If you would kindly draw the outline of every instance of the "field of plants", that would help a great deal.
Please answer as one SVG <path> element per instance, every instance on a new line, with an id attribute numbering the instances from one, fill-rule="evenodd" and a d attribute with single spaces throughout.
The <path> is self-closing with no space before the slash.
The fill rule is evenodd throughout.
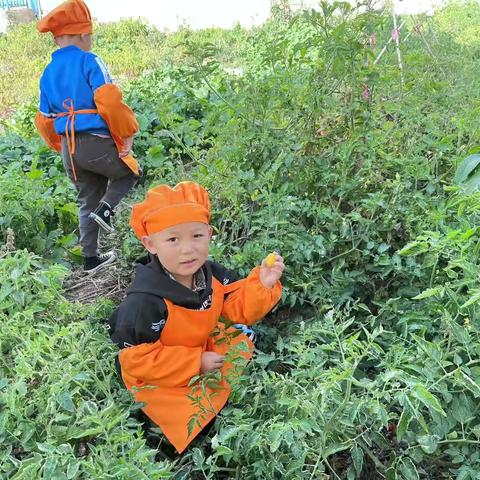
<path id="1" fill-rule="evenodd" d="M 69 285 L 79 269 L 75 191 L 64 174 L 60 157 L 43 146 L 33 127 L 39 76 L 54 46 L 37 34 L 33 25 L 21 26 L 0 37 L 0 354 L 0 478 L 9 480 L 120 479 L 411 480 L 480 479 L 480 196 L 478 192 L 480 153 L 480 3 L 471 1 L 451 3 L 431 17 L 407 17 L 399 38 L 403 68 L 400 72 L 393 41 L 378 63 L 374 61 L 393 33 L 392 17 L 386 12 L 359 12 L 343 2 L 322 5 L 321 11 L 292 14 L 286 9 L 273 10 L 270 21 L 255 29 L 182 31 L 166 35 L 134 20 L 99 26 L 93 50 L 105 59 L 137 114 L 142 128 L 133 148 L 145 171 L 140 185 L 122 206 L 116 218 L 117 232 L 102 240 L 121 257 L 114 272 L 123 289 L 142 250 L 128 226 L 129 207 L 153 184 L 193 179 L 210 190 L 213 207 L 212 257 L 244 274 L 272 249 L 285 257 L 284 294 L 281 305 L 259 327 L 259 350 L 208 437 L 195 443 L 182 457 L 175 457 L 158 429 L 148 427 L 129 393 L 121 387 L 113 364 L 116 350 L 109 340 L 106 321 L 122 294 L 89 296 L 89 301 L 76 301 Z"/>

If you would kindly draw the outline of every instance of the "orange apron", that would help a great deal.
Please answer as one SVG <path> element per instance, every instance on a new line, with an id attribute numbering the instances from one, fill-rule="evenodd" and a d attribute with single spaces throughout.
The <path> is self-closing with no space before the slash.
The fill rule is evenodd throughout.
<path id="1" fill-rule="evenodd" d="M 221 371 L 222 377 L 219 388 L 211 389 L 206 386 L 206 395 L 201 400 L 203 408 L 194 405 L 190 396 L 198 397 L 198 387 L 194 392 L 194 387 L 187 384 L 176 387 L 169 387 L 147 384 L 140 379 L 129 375 L 128 363 L 129 350 L 137 347 L 131 347 L 120 350 L 119 357 L 124 383 L 129 390 L 135 387 L 132 392 L 137 402 L 145 402 L 143 410 L 150 419 L 159 426 L 164 434 L 180 453 L 184 450 L 208 422 L 214 418 L 227 402 L 231 389 L 225 377 L 233 367 L 226 361 Z M 229 334 L 239 332 L 231 326 L 226 332 L 222 323 L 218 322 L 223 307 L 224 295 L 238 287 L 224 286 L 213 277 L 212 282 L 212 306 L 206 310 L 193 310 L 174 305 L 170 300 L 165 300 L 168 312 L 168 319 L 159 340 L 152 344 L 147 344 L 148 354 L 155 355 L 154 351 L 164 346 L 202 347 L 202 351 L 213 351 L 223 356 L 232 346 L 245 341 L 250 351 L 241 353 L 244 358 L 250 359 L 253 352 L 253 343 L 242 333 L 232 338 Z M 201 425 L 195 424 L 189 436 L 188 425 L 193 415 Z M 211 336 L 215 329 L 220 333 L 215 336 Z"/>
<path id="2" fill-rule="evenodd" d="M 73 156 L 75 152 L 75 118 L 76 114 L 98 114 L 98 110 L 94 109 L 84 109 L 76 110 L 74 109 L 73 100 L 69 98 L 63 102 L 63 106 L 68 111 L 58 113 L 56 117 L 68 117 L 66 123 L 65 132 L 70 162 L 74 180 L 77 181 L 77 175 L 73 160 Z M 129 154 L 121 159 L 126 165 L 135 175 L 139 176 L 139 165 L 132 155 Z M 119 138 L 112 135 L 112 137 L 118 150 L 120 151 L 122 147 L 122 139 Z"/>

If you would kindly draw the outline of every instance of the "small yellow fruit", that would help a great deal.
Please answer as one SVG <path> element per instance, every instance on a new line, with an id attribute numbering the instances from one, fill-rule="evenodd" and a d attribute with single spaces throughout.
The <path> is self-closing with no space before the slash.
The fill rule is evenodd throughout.
<path id="1" fill-rule="evenodd" d="M 275 253 L 271 253 L 266 257 L 265 262 L 265 263 L 267 267 L 271 267 L 275 264 L 276 260 L 276 255 Z"/>

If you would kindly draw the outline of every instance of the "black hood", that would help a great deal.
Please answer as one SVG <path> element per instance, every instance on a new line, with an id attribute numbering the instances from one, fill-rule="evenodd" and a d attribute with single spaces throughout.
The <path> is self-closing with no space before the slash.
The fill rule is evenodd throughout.
<path id="1" fill-rule="evenodd" d="M 205 276 L 206 284 L 206 288 L 199 292 L 195 292 L 172 279 L 165 271 L 158 259 L 155 255 L 150 255 L 142 258 L 136 268 L 136 275 L 132 284 L 127 290 L 127 295 L 134 293 L 143 293 L 152 295 L 167 299 L 171 301 L 175 304 L 187 308 L 196 309 L 200 308 L 203 303 L 212 293 L 212 269 L 209 260 L 202 266 Z"/>

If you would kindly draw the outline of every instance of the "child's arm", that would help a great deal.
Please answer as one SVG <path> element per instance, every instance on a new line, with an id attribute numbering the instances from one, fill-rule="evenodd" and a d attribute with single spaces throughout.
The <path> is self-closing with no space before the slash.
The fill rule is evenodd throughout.
<path id="1" fill-rule="evenodd" d="M 129 379 L 141 380 L 143 383 L 163 387 L 178 387 L 187 386 L 193 376 L 199 375 L 201 371 L 202 347 L 170 346 L 165 346 L 159 340 L 152 344 L 146 343 L 124 349 L 119 352 L 119 359 L 123 378 L 129 383 L 133 383 Z"/>
<path id="2" fill-rule="evenodd" d="M 163 345 L 160 340 L 161 332 L 165 325 L 167 320 L 166 308 L 163 302 L 151 301 L 148 296 L 137 296 L 133 295 L 128 297 L 113 314 L 110 320 L 110 335 L 113 341 L 122 349 L 119 354 L 119 359 L 124 380 L 128 383 L 133 384 L 140 380 L 146 384 L 168 387 L 186 386 L 192 377 L 201 373 L 203 347 L 169 346 Z"/>
<path id="3" fill-rule="evenodd" d="M 250 273 L 247 278 L 234 282 L 231 286 L 234 290 L 229 294 L 224 303 L 222 314 L 223 317 L 236 323 L 251 325 L 264 317 L 278 302 L 281 298 L 282 292 L 282 287 L 279 279 L 281 276 L 284 268 L 283 259 L 277 255 L 275 264 L 271 267 L 266 266 L 265 259 L 260 267 L 255 267 Z"/>
<path id="4" fill-rule="evenodd" d="M 113 137 L 124 139 L 131 137 L 138 132 L 139 126 L 133 111 L 124 103 L 122 93 L 118 86 L 111 84 L 106 84 L 97 89 L 94 95 L 94 100 L 100 115 L 106 122 Z"/>
<path id="5" fill-rule="evenodd" d="M 34 121 L 36 127 L 40 135 L 48 147 L 58 152 L 61 152 L 61 136 L 56 133 L 54 126 L 54 115 L 49 114 L 50 110 L 47 98 L 40 85 L 40 103 L 39 110 L 36 115 Z"/>
<path id="6" fill-rule="evenodd" d="M 94 100 L 99 114 L 107 124 L 111 134 L 114 139 L 131 147 L 131 142 L 130 138 L 137 132 L 139 127 L 134 113 L 123 101 L 122 93 L 118 86 L 113 84 L 107 68 L 101 59 L 92 53 L 87 57 L 85 65 L 85 72 L 90 86 L 94 95 Z"/>

